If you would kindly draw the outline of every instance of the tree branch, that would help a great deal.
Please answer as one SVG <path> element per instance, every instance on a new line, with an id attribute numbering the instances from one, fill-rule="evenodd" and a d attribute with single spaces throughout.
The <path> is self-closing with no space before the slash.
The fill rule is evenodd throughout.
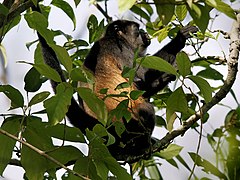
<path id="1" fill-rule="evenodd" d="M 237 17 L 237 21 L 234 22 L 232 26 L 231 32 L 229 33 L 230 39 L 230 46 L 229 50 L 230 52 L 229 57 L 227 61 L 228 68 L 228 72 L 226 80 L 225 80 L 223 85 L 221 88 L 212 99 L 212 100 L 204 105 L 201 109 L 201 111 L 199 111 L 195 114 L 189 117 L 187 121 L 181 126 L 177 129 L 170 132 L 164 137 L 155 144 L 154 143 L 153 152 L 157 152 L 163 149 L 169 144 L 170 144 L 173 139 L 180 135 L 182 135 L 196 122 L 201 118 L 201 112 L 204 114 L 208 111 L 215 105 L 221 101 L 229 93 L 236 78 L 237 73 L 238 69 L 238 64 L 240 45 L 240 41 L 239 37 L 240 31 L 240 14 L 238 14 Z"/>
<path id="2" fill-rule="evenodd" d="M 230 92 L 236 78 L 237 73 L 238 69 L 238 62 L 240 46 L 240 40 L 239 36 L 240 32 L 240 14 L 237 15 L 237 19 L 238 20 L 233 23 L 231 32 L 229 33 L 230 41 L 230 47 L 229 51 L 230 51 L 229 57 L 227 61 L 228 68 L 228 72 L 226 80 L 225 80 L 223 85 L 219 91 L 214 96 L 211 101 L 202 106 L 200 110 L 193 115 L 188 118 L 184 124 L 177 129 L 172 131 L 168 133 L 161 139 L 154 144 L 152 149 L 152 153 L 157 152 L 164 149 L 177 137 L 184 134 L 190 127 L 200 119 L 202 114 L 204 114 L 223 99 Z M 138 156 L 129 158 L 124 162 L 126 163 L 132 163 L 137 161 L 141 159 L 145 159 L 146 155 L 146 154 Z"/>
<path id="3" fill-rule="evenodd" d="M 112 17 L 109 16 L 106 11 L 104 11 L 100 5 L 96 2 L 93 3 L 96 8 L 102 13 L 107 20 L 108 23 L 112 22 Z"/>
<path id="4" fill-rule="evenodd" d="M 40 155 L 46 158 L 56 164 L 62 168 L 75 175 L 76 176 L 77 176 L 83 179 L 88 180 L 89 178 L 83 176 L 75 171 L 72 170 L 67 167 L 52 157 L 48 155 L 43 151 L 28 143 L 20 139 L 13 135 L 2 129 L 0 129 L 0 133 L 6 136 L 19 142 L 36 152 Z M 21 166 L 21 163 L 19 163 L 15 160 L 11 160 L 10 163 L 13 163 L 11 164 Z"/>

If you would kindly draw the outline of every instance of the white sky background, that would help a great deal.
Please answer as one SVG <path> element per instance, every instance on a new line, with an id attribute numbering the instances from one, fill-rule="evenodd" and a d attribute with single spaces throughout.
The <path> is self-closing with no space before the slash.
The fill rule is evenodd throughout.
<path id="1" fill-rule="evenodd" d="M 9 84 L 24 92 L 24 85 L 23 80 L 26 73 L 31 67 L 25 64 L 17 64 L 16 61 L 22 61 L 33 62 L 34 47 L 31 47 L 29 52 L 26 47 L 26 43 L 37 39 L 36 34 L 29 28 L 27 26 L 26 22 L 22 20 L 20 24 L 9 32 L 4 39 L 3 44 L 6 49 L 8 61 L 7 72 L 7 80 Z M 78 38 L 88 40 L 86 24 L 89 16 L 92 14 L 96 15 L 99 19 L 103 18 L 102 14 L 93 6 L 90 6 L 88 0 L 82 0 L 75 12 L 77 20 L 77 27 L 75 31 L 73 31 L 73 26 L 71 21 L 61 10 L 54 8 L 50 15 L 51 20 L 49 27 L 56 30 L 61 29 L 64 33 L 72 34 L 74 38 Z M 183 137 L 176 138 L 175 142 L 180 145 L 184 146 L 184 150 L 180 153 L 188 163 L 192 168 L 192 162 L 187 154 L 190 151 L 196 152 L 196 150 L 198 139 L 198 135 L 193 130 L 189 130 Z M 230 109 L 217 105 L 210 112 L 211 114 L 207 124 L 204 125 L 204 134 L 212 132 L 215 127 L 219 127 L 223 124 L 225 116 Z M 222 56 L 222 49 L 228 56 L 229 40 L 225 40 L 221 37 L 218 42 L 214 41 L 211 41 L 204 46 L 201 50 L 201 54 L 207 56 Z M 180 170 L 178 170 L 165 161 L 159 160 L 163 164 L 160 169 L 164 179 L 185 179 L 189 176 L 189 172 L 184 167 L 180 165 Z M 22 179 L 24 171 L 20 168 L 17 168 L 9 165 L 4 172 L 4 179 L 15 180 Z M 232 20 L 224 15 L 221 15 L 213 25 L 213 29 L 220 29 L 229 32 L 232 24 Z M 210 147 L 205 138 L 203 138 L 200 151 L 200 155 L 209 160 L 214 160 L 214 155 Z M 127 14 L 121 15 L 117 15 L 117 1 L 110 1 L 108 8 L 110 17 L 111 16 L 115 19 L 123 19 L 128 17 Z M 0 114 L 6 113 L 10 103 L 1 92 L 0 97 Z M 169 41 L 164 41 L 159 45 L 154 39 L 148 50 L 151 53 L 155 52 Z M 237 105 L 230 94 L 221 102 L 233 108 L 236 108 Z M 233 87 L 233 89 L 239 101 L 240 101 L 240 94 L 238 84 L 240 78 L 238 73 L 237 79 Z M 160 138 L 165 135 L 166 131 L 157 129 L 154 133 L 154 136 Z M 48 90 L 51 88 L 49 83 L 45 83 L 41 90 Z M 196 173 L 200 176 L 206 175 L 203 173 L 197 167 Z M 233 7 L 236 9 L 240 7 L 240 3 L 235 3 Z M 65 39 L 63 38 L 58 38 L 58 43 L 63 43 Z M 227 73 L 226 68 L 222 68 L 221 72 Z M 0 117 L 0 125 L 2 122 L 4 118 Z M 73 0 L 69 1 L 69 3 L 73 5 Z M 4 72 L 0 72 L 0 78 L 3 73 Z"/>

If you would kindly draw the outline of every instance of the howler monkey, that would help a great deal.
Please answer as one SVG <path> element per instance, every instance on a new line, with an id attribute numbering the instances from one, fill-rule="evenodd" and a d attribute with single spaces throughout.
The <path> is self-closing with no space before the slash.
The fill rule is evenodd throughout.
<path id="1" fill-rule="evenodd" d="M 124 20 L 117 20 L 108 25 L 105 36 L 94 44 L 84 62 L 83 66 L 93 74 L 95 81 L 93 91 L 98 97 L 103 99 L 109 112 L 115 109 L 121 101 L 126 100 L 126 97 L 114 96 L 104 97 L 105 95 L 100 93 L 100 89 L 108 89 L 107 94 L 118 94 L 124 91 L 140 90 L 144 91 L 143 95 L 135 100 L 130 99 L 126 106 L 131 115 L 131 119 L 128 123 L 125 118 L 121 118 L 120 122 L 124 124 L 125 128 L 124 132 L 119 137 L 115 131 L 114 125 L 107 129 L 115 137 L 116 142 L 108 147 L 111 154 L 118 160 L 125 160 L 131 157 L 136 157 L 146 155 L 146 158 L 151 152 L 151 146 L 154 141 L 151 137 L 155 124 L 155 114 L 153 106 L 149 101 L 149 98 L 165 87 L 170 81 L 175 80 L 175 76 L 167 73 L 141 67 L 137 68 L 133 82 L 130 87 L 119 89 L 115 88 L 120 84 L 130 81 L 121 75 L 125 67 L 132 67 L 135 56 L 142 57 L 146 49 L 150 44 L 149 36 L 143 31 L 139 29 L 139 24 L 135 22 Z M 67 115 L 72 124 L 80 129 L 84 134 L 86 128 L 92 129 L 96 124 L 100 123 L 94 115 L 80 98 L 78 103 L 73 97 Z M 190 33 L 196 32 L 197 28 L 193 26 L 187 26 L 182 28 L 174 39 L 154 55 L 162 58 L 171 64 L 175 63 L 176 54 L 185 46 L 186 39 L 190 37 Z M 55 54 L 43 38 L 39 35 L 41 45 L 44 56 L 45 62 L 57 71 L 60 75 L 63 81 L 66 81 Z M 52 82 L 54 90 L 57 84 Z M 113 116 L 112 122 L 117 121 Z"/>

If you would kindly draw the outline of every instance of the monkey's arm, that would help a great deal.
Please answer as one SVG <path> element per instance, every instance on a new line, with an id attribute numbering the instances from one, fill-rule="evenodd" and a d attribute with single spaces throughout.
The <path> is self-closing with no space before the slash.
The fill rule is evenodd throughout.
<path id="1" fill-rule="evenodd" d="M 154 55 L 162 58 L 169 62 L 171 64 L 173 64 L 175 60 L 176 54 L 181 51 L 184 47 L 187 39 L 191 37 L 191 33 L 194 33 L 198 31 L 197 27 L 188 25 L 188 26 L 183 27 L 178 33 L 176 37 L 169 43 L 160 50 L 155 54 Z"/>
<path id="2" fill-rule="evenodd" d="M 141 73 L 139 74 L 144 73 L 140 79 L 137 76 L 135 82 L 139 89 L 144 90 L 145 92 L 143 96 L 147 98 L 148 98 L 164 88 L 169 82 L 175 80 L 176 78 L 174 75 L 163 72 L 161 72 L 157 70 L 152 69 L 148 69 L 143 72 L 139 72 Z M 153 55 L 159 57 L 165 60 L 174 66 L 175 66 L 175 62 L 177 53 L 181 51 L 184 48 L 185 44 L 187 38 L 189 38 L 191 33 L 195 33 L 198 29 L 194 26 L 185 26 L 179 31 L 177 35 L 174 39 L 155 54 Z"/>

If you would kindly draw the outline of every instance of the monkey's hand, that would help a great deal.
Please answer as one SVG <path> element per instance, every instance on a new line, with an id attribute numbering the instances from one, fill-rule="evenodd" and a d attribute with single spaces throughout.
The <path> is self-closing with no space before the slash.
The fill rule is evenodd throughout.
<path id="1" fill-rule="evenodd" d="M 179 35 L 183 36 L 185 39 L 192 37 L 191 36 L 191 34 L 195 33 L 199 30 L 198 29 L 196 26 L 188 25 L 184 27 L 179 31 Z"/>

